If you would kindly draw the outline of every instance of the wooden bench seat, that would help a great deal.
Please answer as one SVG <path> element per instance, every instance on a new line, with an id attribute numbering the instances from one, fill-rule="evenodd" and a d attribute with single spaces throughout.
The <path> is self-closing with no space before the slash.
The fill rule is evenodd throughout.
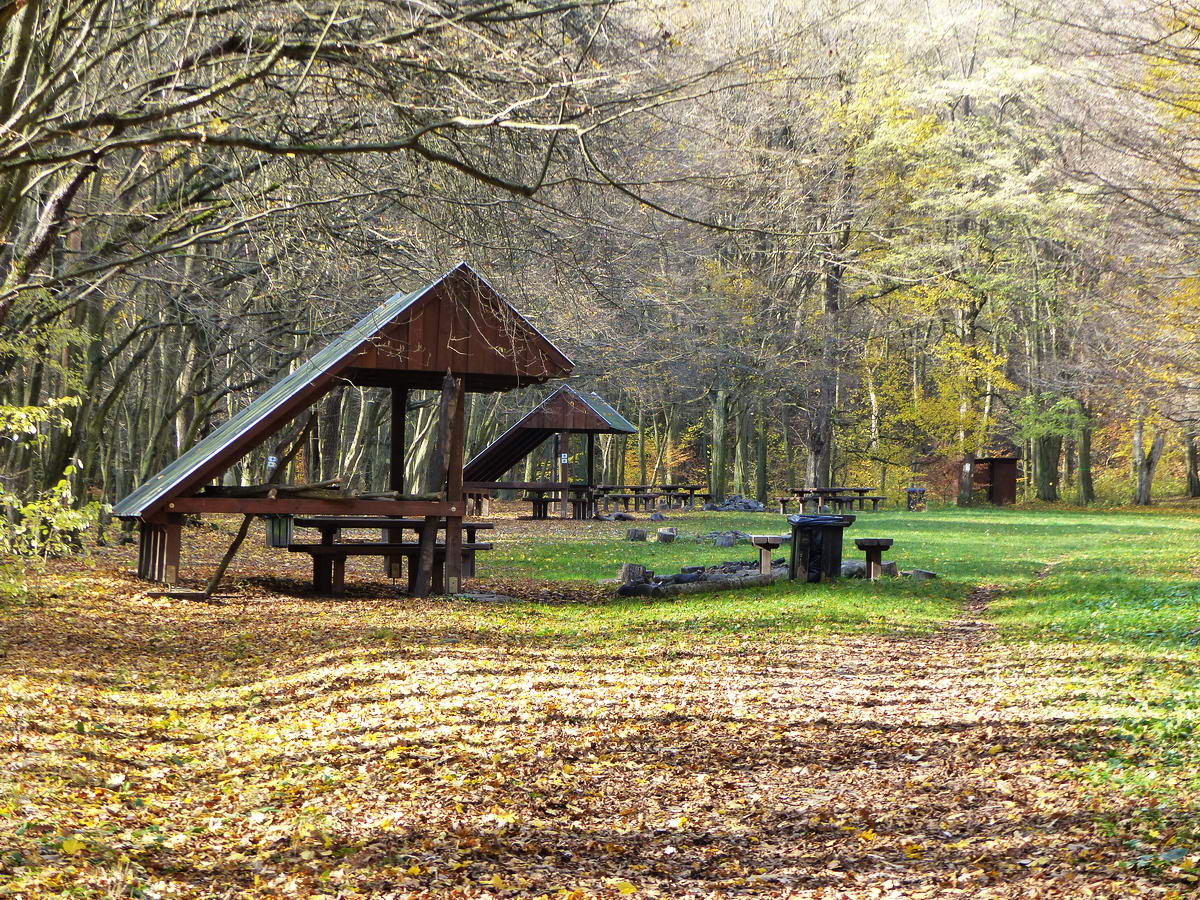
<path id="1" fill-rule="evenodd" d="M 294 543 L 287 546 L 288 552 L 307 553 L 313 558 L 314 587 L 317 592 L 338 595 L 344 593 L 345 560 L 349 556 L 405 557 L 410 575 L 415 569 L 417 555 L 420 549 L 419 541 L 366 541 L 330 543 Z M 475 552 L 493 549 L 491 542 L 464 541 L 462 545 L 463 557 L 463 576 L 472 578 L 475 573 Z M 444 567 L 446 551 L 445 542 L 439 541 L 433 546 L 434 562 L 432 577 L 432 589 L 440 594 L 444 589 Z"/>

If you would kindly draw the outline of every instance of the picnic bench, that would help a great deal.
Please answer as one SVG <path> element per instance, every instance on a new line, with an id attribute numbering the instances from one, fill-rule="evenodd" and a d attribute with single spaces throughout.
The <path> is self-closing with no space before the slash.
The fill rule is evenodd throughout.
<path id="1" fill-rule="evenodd" d="M 705 486 L 701 484 L 657 484 L 652 487 L 659 492 L 659 498 L 664 501 L 668 509 L 676 507 L 681 508 L 693 505 L 698 491 L 702 490 Z"/>
<path id="2" fill-rule="evenodd" d="M 655 500 L 656 496 L 648 485 L 600 485 L 595 488 L 597 499 L 603 503 L 604 511 L 608 512 L 614 502 L 620 503 L 627 513 L 630 509 L 631 502 L 634 511 L 651 508 Z"/>
<path id="3" fill-rule="evenodd" d="M 420 548 L 419 540 L 403 540 L 404 530 L 418 531 L 427 523 L 424 518 L 353 516 L 296 517 L 293 524 L 298 527 L 315 528 L 321 532 L 320 543 L 291 543 L 287 545 L 288 552 L 307 553 L 312 557 L 314 588 L 318 593 L 338 595 L 344 593 L 344 575 L 346 558 L 350 556 L 379 556 L 386 559 L 387 573 L 392 579 L 401 577 L 401 559 L 406 560 L 411 582 Z M 466 539 L 462 543 L 464 577 L 472 577 L 475 573 L 475 553 L 493 549 L 493 544 L 476 540 L 478 531 L 494 529 L 493 522 L 464 522 L 460 525 Z M 444 589 L 446 546 L 444 539 L 437 539 L 434 544 L 433 589 L 439 593 Z M 359 530 L 380 529 L 383 537 L 378 541 L 340 541 L 341 530 Z M 437 521 L 437 530 L 444 531 L 448 522 L 444 518 Z"/>
<path id="4" fill-rule="evenodd" d="M 828 506 L 839 512 L 852 512 L 856 502 L 860 511 L 865 511 L 865 501 L 872 501 L 872 511 L 877 513 L 880 503 L 886 501 L 886 496 L 869 495 L 871 487 L 829 487 L 825 488 L 790 488 L 791 496 L 776 497 L 780 513 L 787 514 L 789 503 L 795 500 L 799 503 L 801 512 L 805 512 L 807 503 L 814 502 L 815 512 L 820 512 L 822 506 Z"/>

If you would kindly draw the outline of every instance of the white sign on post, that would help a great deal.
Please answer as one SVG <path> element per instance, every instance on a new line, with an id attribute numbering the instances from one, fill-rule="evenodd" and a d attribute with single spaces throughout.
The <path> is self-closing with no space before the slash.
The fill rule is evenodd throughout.
<path id="1" fill-rule="evenodd" d="M 273 469 L 277 468 L 279 464 L 279 460 L 277 456 L 273 455 L 269 455 L 267 459 L 267 465 L 268 469 Z"/>
<path id="2" fill-rule="evenodd" d="M 568 454 L 563 452 L 560 456 L 560 460 L 561 464 L 566 465 L 568 462 Z"/>

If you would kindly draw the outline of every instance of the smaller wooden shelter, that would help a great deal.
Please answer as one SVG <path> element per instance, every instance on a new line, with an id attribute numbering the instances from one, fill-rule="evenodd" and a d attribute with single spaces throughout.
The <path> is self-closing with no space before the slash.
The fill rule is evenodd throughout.
<path id="1" fill-rule="evenodd" d="M 445 585 L 452 592 L 458 590 L 462 567 L 460 530 L 466 509 L 463 487 L 464 393 L 504 391 L 569 375 L 574 364 L 465 261 L 417 290 L 397 293 L 291 372 L 115 505 L 114 514 L 140 523 L 139 576 L 173 584 L 178 578 L 182 515 L 216 513 L 267 515 L 419 516 L 446 523 Z M 287 496 L 283 491 L 268 491 L 259 496 L 232 495 L 215 482 L 232 464 L 293 421 L 334 388 L 341 385 L 390 388 L 392 401 L 390 492 L 381 498 Z M 440 486 L 432 496 L 404 492 L 405 414 L 409 389 L 443 390 L 438 454 Z"/>
<path id="2" fill-rule="evenodd" d="M 1015 457 L 1001 457 L 985 457 L 976 459 L 973 477 L 974 484 L 985 489 L 990 503 L 996 505 L 1010 505 L 1016 503 L 1017 497 L 1018 469 L 1019 459 Z"/>
<path id="3" fill-rule="evenodd" d="M 574 489 L 588 499 L 595 486 L 595 444 L 597 434 L 633 434 L 638 430 L 615 409 L 594 392 L 585 394 L 563 384 L 464 466 L 465 491 L 488 496 L 493 490 L 508 489 L 559 492 L 560 516 L 568 517 L 570 491 Z M 552 437 L 556 440 L 555 455 L 559 478 L 553 481 L 537 482 L 501 481 L 501 477 Z M 572 482 L 569 461 L 571 436 L 575 434 L 585 435 L 585 474 L 582 481 Z"/>

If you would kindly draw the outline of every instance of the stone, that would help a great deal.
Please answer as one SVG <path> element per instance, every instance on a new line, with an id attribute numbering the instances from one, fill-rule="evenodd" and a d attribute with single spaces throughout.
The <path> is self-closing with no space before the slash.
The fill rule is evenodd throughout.
<path id="1" fill-rule="evenodd" d="M 881 565 L 881 574 L 885 576 L 896 577 L 900 575 L 898 565 L 895 561 L 884 561 Z"/>
<path id="2" fill-rule="evenodd" d="M 681 573 L 685 574 L 702 573 L 706 570 L 706 567 L 701 565 L 693 565 L 691 566 L 683 566 L 681 569 Z"/>
<path id="3" fill-rule="evenodd" d="M 765 505 L 755 499 L 734 495 L 719 504 L 713 503 L 705 503 L 704 510 L 717 511 L 765 512 Z"/>
<path id="4" fill-rule="evenodd" d="M 647 533 L 645 529 L 639 528 L 628 528 L 626 540 L 631 541 L 639 541 L 643 542 L 647 540 Z"/>
<path id="5" fill-rule="evenodd" d="M 737 540 L 735 536 L 731 534 L 717 534 L 714 539 L 715 546 L 726 548 L 736 546 Z"/>
<path id="6" fill-rule="evenodd" d="M 865 560 L 853 559 L 842 560 L 840 573 L 842 578 L 863 578 L 867 577 L 867 566 Z"/>
<path id="7" fill-rule="evenodd" d="M 630 513 L 622 511 L 619 511 L 612 514 L 611 519 L 613 521 L 635 521 L 637 517 Z"/>
<path id="8" fill-rule="evenodd" d="M 650 517 L 651 521 L 659 522 L 666 520 L 666 516 L 661 513 L 662 512 L 654 511 Z"/>
<path id="9" fill-rule="evenodd" d="M 937 574 L 931 571 L 919 569 L 914 569 L 904 574 L 915 580 L 926 580 L 938 578 Z"/>
<path id="10" fill-rule="evenodd" d="M 678 584 L 693 583 L 701 581 L 705 578 L 703 571 L 698 572 L 694 571 L 690 572 L 684 571 L 674 577 L 674 582 Z"/>
<path id="11" fill-rule="evenodd" d="M 659 528 L 656 533 L 658 543 L 670 544 L 674 542 L 677 536 L 677 530 L 671 526 L 667 528 Z"/>

